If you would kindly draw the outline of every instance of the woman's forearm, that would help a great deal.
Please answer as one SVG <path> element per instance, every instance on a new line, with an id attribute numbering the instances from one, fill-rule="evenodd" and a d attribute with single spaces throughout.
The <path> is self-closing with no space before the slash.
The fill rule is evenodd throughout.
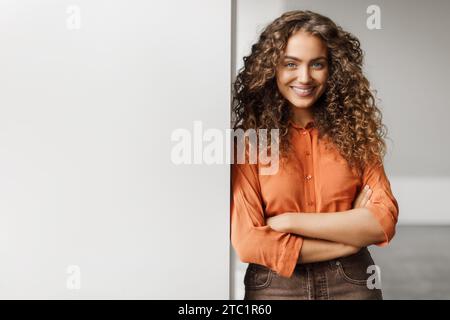
<path id="1" fill-rule="evenodd" d="M 353 254 L 359 251 L 361 248 L 348 245 L 341 243 L 333 242 L 325 240 L 304 238 L 302 248 L 298 259 L 298 263 L 300 264 L 316 262 L 324 261 L 333 259 Z"/>
<path id="2" fill-rule="evenodd" d="M 293 233 L 310 238 L 327 240 L 346 244 L 358 247 L 362 247 L 384 241 L 385 237 L 382 227 L 371 212 L 366 208 L 358 208 L 346 211 L 331 213 L 291 213 L 289 219 L 289 226 L 287 232 Z"/>

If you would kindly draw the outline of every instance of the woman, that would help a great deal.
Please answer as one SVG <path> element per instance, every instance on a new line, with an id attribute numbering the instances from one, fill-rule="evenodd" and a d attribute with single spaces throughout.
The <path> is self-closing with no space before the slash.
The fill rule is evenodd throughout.
<path id="1" fill-rule="evenodd" d="M 378 279 L 377 269 L 368 269 L 374 263 L 366 247 L 370 245 L 386 246 L 394 235 L 399 209 L 383 167 L 386 131 L 368 81 L 362 71 L 363 54 L 358 39 L 338 26 L 327 17 L 308 11 L 292 11 L 284 14 L 267 26 L 247 57 L 234 85 L 234 129 L 279 129 L 279 152 L 281 164 L 276 174 L 260 175 L 261 163 L 234 163 L 232 167 L 231 242 L 242 262 L 249 263 L 245 276 L 245 299 L 383 299 Z"/>

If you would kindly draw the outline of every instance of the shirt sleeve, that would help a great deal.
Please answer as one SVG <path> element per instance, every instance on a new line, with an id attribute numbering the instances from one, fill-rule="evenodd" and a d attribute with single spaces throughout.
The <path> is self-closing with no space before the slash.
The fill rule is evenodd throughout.
<path id="1" fill-rule="evenodd" d="M 370 201 L 366 206 L 373 214 L 383 229 L 385 236 L 385 240 L 374 245 L 382 247 L 387 246 L 395 234 L 395 229 L 398 218 L 399 208 L 397 201 L 393 195 L 390 184 L 385 172 L 383 164 L 368 166 L 364 171 L 363 178 L 363 186 L 368 185 L 372 190 L 372 195 Z"/>
<path id="2" fill-rule="evenodd" d="M 303 238 L 295 234 L 277 232 L 266 225 L 262 199 L 258 176 L 258 169 L 256 164 L 232 164 L 231 171 L 231 241 L 234 248 L 241 261 L 245 263 L 253 263 L 263 265 L 273 270 L 283 277 L 291 277 L 296 266 L 303 242 Z"/>

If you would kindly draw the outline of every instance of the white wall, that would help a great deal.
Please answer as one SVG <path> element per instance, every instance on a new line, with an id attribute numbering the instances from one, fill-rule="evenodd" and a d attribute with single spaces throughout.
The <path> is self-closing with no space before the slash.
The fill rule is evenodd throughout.
<path id="1" fill-rule="evenodd" d="M 0 298 L 66 298 L 227 299 L 229 292 L 229 165 L 177 166 L 171 162 L 171 132 L 178 128 L 192 129 L 193 120 L 202 120 L 205 127 L 225 129 L 229 124 L 230 86 L 230 3 L 226 0 L 155 1 L 95 0 L 62 1 L 58 0 L 3 0 L 0 7 L 0 183 Z M 78 5 L 81 15 L 81 29 L 67 29 L 68 5 Z M 66 272 L 69 265 L 79 266 L 81 273 L 81 289 L 70 290 L 65 283 L 74 277 Z"/>

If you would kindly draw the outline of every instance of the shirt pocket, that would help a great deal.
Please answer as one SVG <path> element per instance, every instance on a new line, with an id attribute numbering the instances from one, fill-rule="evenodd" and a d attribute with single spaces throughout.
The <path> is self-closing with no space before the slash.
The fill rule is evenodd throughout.
<path id="1" fill-rule="evenodd" d="M 355 169 L 351 168 L 346 159 L 345 159 L 334 149 L 324 149 L 320 156 L 318 168 L 319 168 L 320 179 L 318 182 L 318 187 L 324 204 L 337 204 L 340 209 L 346 209 L 350 208 L 361 186 L 361 179 L 357 174 Z"/>

